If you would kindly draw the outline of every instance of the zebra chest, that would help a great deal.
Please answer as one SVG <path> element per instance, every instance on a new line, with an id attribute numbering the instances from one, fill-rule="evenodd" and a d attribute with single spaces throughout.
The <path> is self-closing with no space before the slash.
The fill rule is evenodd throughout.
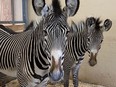
<path id="1" fill-rule="evenodd" d="M 33 79 L 40 79 L 38 80 L 42 81 L 47 77 L 48 77 L 49 70 L 48 66 L 44 65 L 41 65 L 41 62 L 39 60 L 35 59 L 34 58 L 33 63 L 31 61 L 31 66 L 30 64 L 31 68 L 33 74 L 31 75 L 35 78 Z M 42 62 L 42 64 L 43 64 L 43 63 Z"/>
<path id="2" fill-rule="evenodd" d="M 48 69 L 46 70 L 39 69 L 35 64 L 34 68 L 35 66 L 35 70 L 32 75 L 32 80 L 31 84 L 34 86 L 39 85 L 39 87 L 43 87 L 40 85 L 45 82 L 47 83 L 49 79 L 48 74 L 49 73 Z M 30 84 L 30 83 L 29 82 L 29 84 Z"/>
<path id="3" fill-rule="evenodd" d="M 49 73 L 49 70 L 48 69 L 44 70 L 39 68 L 39 67 L 35 65 L 34 67 L 34 71 L 33 72 L 37 75 L 43 76 L 48 73 Z"/>

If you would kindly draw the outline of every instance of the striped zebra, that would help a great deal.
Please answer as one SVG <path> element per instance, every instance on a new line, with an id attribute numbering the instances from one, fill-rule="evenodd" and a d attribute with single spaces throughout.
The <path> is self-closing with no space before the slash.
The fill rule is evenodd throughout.
<path id="1" fill-rule="evenodd" d="M 64 7 L 62 11 L 60 4 L 58 0 L 52 0 L 52 5 L 48 7 L 45 3 L 45 0 L 32 0 L 32 4 L 35 12 L 38 16 L 42 14 L 42 18 L 38 24 L 38 22 L 34 22 L 34 26 L 30 24 L 24 32 L 17 33 L 13 32 L 10 32 L 8 28 L 4 29 L 0 28 L 0 72 L 10 76 L 17 77 L 18 81 L 19 81 L 20 87 L 46 87 L 48 80 L 53 83 L 57 82 L 61 80 L 64 74 L 63 69 L 63 65 L 62 65 L 64 58 L 64 54 L 65 48 L 67 44 L 67 35 L 70 29 L 67 22 L 67 17 L 75 15 L 78 10 L 79 6 L 79 0 L 66 0 L 66 7 Z"/>
<path id="2" fill-rule="evenodd" d="M 97 63 L 96 56 L 97 58 L 97 54 L 101 46 L 101 44 L 103 40 L 103 31 L 107 31 L 111 28 L 112 24 L 112 22 L 108 19 L 105 20 L 103 25 L 100 25 L 102 21 L 98 18 L 91 17 L 86 19 L 86 22 L 82 21 L 80 23 L 76 24 L 73 22 L 72 21 L 71 28 L 72 33 L 70 33 L 67 37 L 68 43 L 66 47 L 66 52 L 65 50 L 63 69 L 64 67 L 64 87 L 68 87 L 69 85 L 69 79 L 70 69 L 72 69 L 73 79 L 73 81 L 74 87 L 78 87 L 78 74 L 80 66 L 81 63 L 84 58 L 85 52 L 88 51 L 90 55 L 90 59 L 89 62 L 91 66 L 93 66 Z"/>

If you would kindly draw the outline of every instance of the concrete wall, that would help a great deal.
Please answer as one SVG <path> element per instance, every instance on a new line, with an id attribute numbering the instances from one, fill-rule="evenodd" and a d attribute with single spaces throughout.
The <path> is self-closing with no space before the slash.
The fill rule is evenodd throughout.
<path id="1" fill-rule="evenodd" d="M 104 39 L 101 50 L 99 51 L 98 58 L 98 63 L 95 67 L 91 67 L 88 65 L 88 61 L 89 59 L 87 54 L 81 66 L 81 68 L 79 74 L 79 79 L 86 82 L 98 84 L 105 85 L 107 87 L 116 87 L 116 33 L 116 28 L 115 30 L 116 24 L 116 8 L 115 10 L 116 4 L 116 0 L 80 0 L 80 7 L 78 13 L 73 17 L 69 18 L 69 22 L 71 20 L 78 21 L 85 18 L 90 16 L 99 17 L 104 20 L 104 19 L 108 18 L 112 20 L 113 24 L 113 25 L 110 31 L 106 32 L 104 32 Z M 29 19 L 30 21 L 36 19 L 37 17 L 33 11 L 31 4 L 31 0 L 29 0 Z M 46 0 L 48 4 L 49 4 L 51 0 Z M 64 0 L 59 0 L 62 1 L 63 1 L 63 4 L 61 5 L 64 5 Z"/>

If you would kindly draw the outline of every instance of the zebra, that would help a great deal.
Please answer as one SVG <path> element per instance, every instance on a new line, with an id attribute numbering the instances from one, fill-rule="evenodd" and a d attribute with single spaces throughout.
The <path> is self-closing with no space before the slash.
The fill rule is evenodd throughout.
<path id="1" fill-rule="evenodd" d="M 81 63 L 84 58 L 85 52 L 88 51 L 90 55 L 90 59 L 89 62 L 91 66 L 94 66 L 95 65 L 97 61 L 96 60 L 97 54 L 100 48 L 101 48 L 101 44 L 103 40 L 103 33 L 104 31 L 108 31 L 111 27 L 112 25 L 112 21 L 109 19 L 107 19 L 105 20 L 103 25 L 100 25 L 102 21 L 98 18 L 91 17 L 86 19 L 86 22 L 82 21 L 80 23 L 76 24 L 72 21 L 71 28 L 72 33 L 68 34 L 67 38 L 68 42 L 67 46 L 66 47 L 64 58 L 63 69 L 64 67 L 64 87 L 68 87 L 69 85 L 70 68 L 72 70 L 73 80 L 74 87 L 78 87 L 78 74 L 80 66 Z"/>
<path id="2" fill-rule="evenodd" d="M 13 80 L 18 79 L 15 77 L 9 76 L 5 74 L 0 72 L 0 86 L 5 87 L 5 83 L 6 84 Z M 12 30 L 12 29 L 5 26 L 1 24 L 0 25 L 0 29 L 2 29 L 8 33 L 14 35 L 12 34 L 17 34 L 22 32 L 16 32 Z M 24 32 L 28 30 L 33 28 L 30 27 L 33 27 L 34 22 L 32 21 L 26 28 L 26 29 L 22 31 Z"/>
<path id="3" fill-rule="evenodd" d="M 57 0 L 52 0 L 52 4 L 51 6 L 47 6 L 45 2 L 45 0 L 32 0 L 32 5 L 35 12 L 38 16 L 42 15 L 40 22 L 34 22 L 33 26 L 30 24 L 26 30 L 22 32 L 18 33 L 9 32 L 8 29 L 4 29 L 0 28 L 0 72 L 10 76 L 17 77 L 18 81 L 19 81 L 20 87 L 46 87 L 48 80 L 49 80 L 54 83 L 59 82 L 62 78 L 64 74 L 63 69 L 63 65 L 62 65 L 64 58 L 64 51 L 67 44 L 67 34 L 70 33 L 70 28 L 67 22 L 67 18 L 70 16 L 74 16 L 78 10 L 79 6 L 79 0 L 66 0 L 66 7 L 63 8 L 63 11 L 60 6 L 60 2 Z"/>

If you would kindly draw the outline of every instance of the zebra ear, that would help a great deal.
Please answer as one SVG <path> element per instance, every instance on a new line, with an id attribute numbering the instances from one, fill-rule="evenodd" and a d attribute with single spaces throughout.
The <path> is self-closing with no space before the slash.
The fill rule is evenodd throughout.
<path id="1" fill-rule="evenodd" d="M 94 17 L 91 17 L 86 19 L 86 24 L 88 31 L 89 34 L 91 30 L 92 31 L 94 28 L 95 30 L 96 21 Z"/>
<path id="2" fill-rule="evenodd" d="M 66 8 L 68 16 L 74 16 L 78 10 L 79 9 L 80 1 L 78 0 L 65 0 Z"/>
<path id="3" fill-rule="evenodd" d="M 32 5 L 35 12 L 38 16 L 39 16 L 43 15 L 41 16 L 46 15 L 47 10 L 48 12 L 48 7 L 45 3 L 45 0 L 32 0 Z"/>
<path id="4" fill-rule="evenodd" d="M 110 19 L 106 19 L 104 22 L 104 24 L 102 30 L 103 31 L 109 31 L 112 26 L 112 21 Z"/>

